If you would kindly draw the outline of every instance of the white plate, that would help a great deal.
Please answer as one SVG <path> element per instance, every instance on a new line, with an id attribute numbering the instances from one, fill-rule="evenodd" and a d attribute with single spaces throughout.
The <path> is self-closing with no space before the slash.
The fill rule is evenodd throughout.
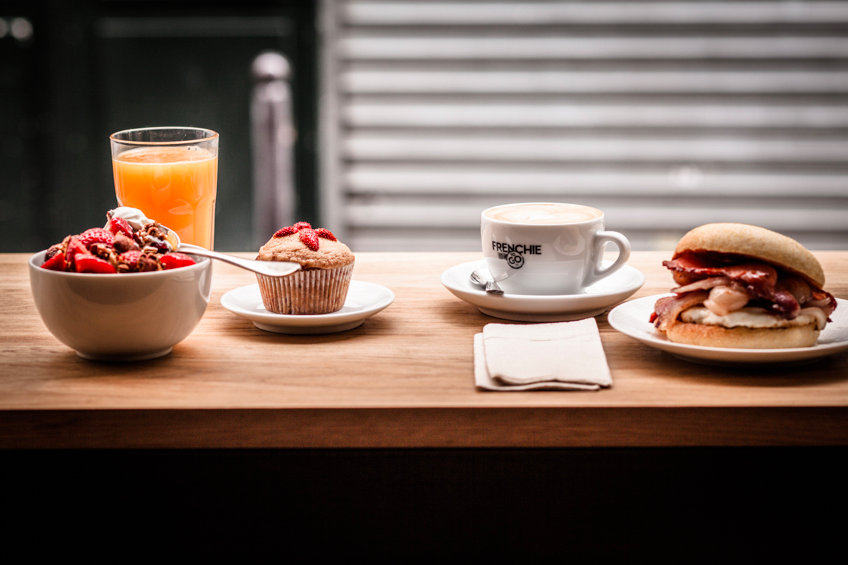
<path id="1" fill-rule="evenodd" d="M 471 283 L 469 276 L 474 269 L 478 269 L 488 274 L 482 261 L 473 261 L 452 267 L 443 272 L 441 276 L 441 283 L 455 296 L 475 306 L 483 313 L 494 317 L 517 321 L 542 322 L 569 321 L 595 316 L 632 295 L 645 283 L 645 277 L 641 272 L 627 264 L 617 272 L 587 288 L 584 294 L 564 295 L 518 295 L 514 294 L 494 295 L 488 294 L 481 288 Z"/>
<path id="2" fill-rule="evenodd" d="M 768 349 L 734 349 L 709 347 L 672 343 L 648 321 L 658 299 L 669 294 L 664 294 L 634 300 L 618 306 L 609 313 L 607 320 L 613 328 L 643 343 L 668 352 L 678 357 L 691 361 L 712 364 L 774 363 L 805 362 L 848 350 L 848 301 L 837 299 L 838 307 L 830 317 L 832 322 L 827 325 L 820 335 L 816 345 L 806 348 Z"/>
<path id="3" fill-rule="evenodd" d="M 355 328 L 362 324 L 365 320 L 389 306 L 394 300 L 394 293 L 387 288 L 373 283 L 353 280 L 350 285 L 343 309 L 333 313 L 317 315 L 284 315 L 266 311 L 262 301 L 258 284 L 249 285 L 231 290 L 222 296 L 221 301 L 222 306 L 231 312 L 252 321 L 257 328 L 270 332 L 290 334 L 319 334 L 340 332 Z"/>

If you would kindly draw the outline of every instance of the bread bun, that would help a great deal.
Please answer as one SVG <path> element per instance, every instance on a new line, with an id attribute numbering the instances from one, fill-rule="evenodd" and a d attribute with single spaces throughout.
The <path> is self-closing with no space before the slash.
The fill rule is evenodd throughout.
<path id="1" fill-rule="evenodd" d="M 743 327 L 727 328 L 719 326 L 696 323 L 677 322 L 671 325 L 666 332 L 667 337 L 671 342 L 711 347 L 742 349 L 768 349 L 809 347 L 814 345 L 819 335 L 815 323 L 785 328 L 747 328 Z"/>
<path id="2" fill-rule="evenodd" d="M 788 237 L 764 228 L 744 224 L 726 223 L 716 223 L 703 225 L 690 231 L 681 239 L 676 248 L 673 259 L 688 253 L 705 252 L 734 254 L 766 262 L 790 272 L 800 275 L 819 288 L 823 288 L 825 281 L 824 271 L 816 258 L 798 242 Z"/>

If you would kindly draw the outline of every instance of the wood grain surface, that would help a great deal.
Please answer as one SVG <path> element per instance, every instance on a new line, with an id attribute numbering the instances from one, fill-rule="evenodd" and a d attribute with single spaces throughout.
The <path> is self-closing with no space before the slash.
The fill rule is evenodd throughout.
<path id="1" fill-rule="evenodd" d="M 265 332 L 221 307 L 220 298 L 228 290 L 256 282 L 250 273 L 216 262 L 210 306 L 196 330 L 163 359 L 124 364 L 85 361 L 55 339 L 43 325 L 31 298 L 25 254 L 0 254 L 0 448 L 469 447 L 848 445 L 848 354 L 843 353 L 800 366 L 722 368 L 689 363 L 613 331 L 602 314 L 597 319 L 614 382 L 613 388 L 596 392 L 481 392 L 474 387 L 472 339 L 487 323 L 498 322 L 450 294 L 439 282 L 440 273 L 454 265 L 481 257 L 475 253 L 359 253 L 353 279 L 383 284 L 395 293 L 395 303 L 354 330 L 328 335 L 292 336 Z M 668 292 L 673 281 L 660 263 L 669 253 L 634 253 L 629 264 L 646 274 L 646 284 L 633 298 Z M 832 294 L 848 299 L 848 252 L 819 252 Z"/>

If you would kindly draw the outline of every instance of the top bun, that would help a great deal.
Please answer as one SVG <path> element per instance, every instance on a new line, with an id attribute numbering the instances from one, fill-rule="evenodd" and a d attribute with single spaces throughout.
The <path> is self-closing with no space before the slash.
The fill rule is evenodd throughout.
<path id="1" fill-rule="evenodd" d="M 710 252 L 734 254 L 766 262 L 783 269 L 800 275 L 822 288 L 825 282 L 825 275 L 819 262 L 809 251 L 796 241 L 786 236 L 761 227 L 731 223 L 714 223 L 698 227 L 685 234 L 676 247 L 673 258 L 693 252 Z"/>

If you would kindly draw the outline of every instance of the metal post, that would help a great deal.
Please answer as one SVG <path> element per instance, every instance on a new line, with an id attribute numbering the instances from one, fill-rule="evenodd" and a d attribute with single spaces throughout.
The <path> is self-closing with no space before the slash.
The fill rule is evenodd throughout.
<path id="1" fill-rule="evenodd" d="M 252 144 L 254 167 L 254 242 L 257 247 L 266 242 L 276 230 L 294 223 L 296 200 L 294 188 L 293 150 L 296 133 L 293 126 L 291 96 L 288 80 L 290 76 L 290 66 L 285 57 L 277 52 L 265 52 L 256 57 L 251 65 L 254 85 L 251 107 Z"/>

